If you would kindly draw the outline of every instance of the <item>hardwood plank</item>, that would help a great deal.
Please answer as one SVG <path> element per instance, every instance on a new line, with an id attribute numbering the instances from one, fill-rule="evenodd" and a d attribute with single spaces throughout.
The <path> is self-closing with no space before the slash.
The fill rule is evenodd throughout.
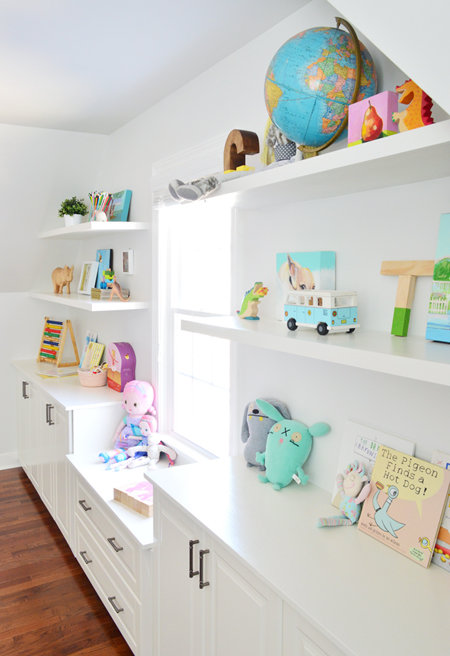
<path id="1" fill-rule="evenodd" d="M 0 653 L 5 656 L 133 656 L 131 651 L 71 551 L 28 478 L 21 468 L 0 471 L 0 497 L 2 504 L 2 511 L 0 515 Z"/>

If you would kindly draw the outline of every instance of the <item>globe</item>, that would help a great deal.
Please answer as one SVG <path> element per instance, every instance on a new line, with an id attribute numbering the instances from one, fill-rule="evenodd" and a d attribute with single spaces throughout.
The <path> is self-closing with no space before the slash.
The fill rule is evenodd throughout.
<path id="1" fill-rule="evenodd" d="M 275 54 L 268 68 L 265 83 L 265 101 L 268 112 L 273 123 L 291 140 L 298 144 L 317 148 L 324 147 L 339 129 L 346 117 L 355 87 L 356 73 L 356 58 L 354 42 L 350 34 L 336 28 L 319 27 L 306 30 L 289 39 Z M 360 43 L 361 55 L 361 77 L 357 101 L 375 95 L 377 87 L 377 77 L 373 60 L 364 45 Z"/>

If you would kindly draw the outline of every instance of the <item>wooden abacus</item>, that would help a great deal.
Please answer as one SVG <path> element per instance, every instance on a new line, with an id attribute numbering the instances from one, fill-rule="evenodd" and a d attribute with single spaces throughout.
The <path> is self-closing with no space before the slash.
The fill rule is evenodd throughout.
<path id="1" fill-rule="evenodd" d="M 45 323 L 41 342 L 37 362 L 47 362 L 55 364 L 58 367 L 66 367 L 78 365 L 80 361 L 75 339 L 72 325 L 70 320 L 60 321 L 54 321 L 45 316 Z M 61 363 L 66 338 L 68 330 L 70 333 L 76 362 Z"/>

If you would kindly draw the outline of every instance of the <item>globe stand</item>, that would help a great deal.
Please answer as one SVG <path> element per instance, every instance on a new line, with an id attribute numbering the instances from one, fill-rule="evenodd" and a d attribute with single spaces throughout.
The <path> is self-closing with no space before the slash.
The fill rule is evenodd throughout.
<path id="1" fill-rule="evenodd" d="M 336 25 L 338 29 L 341 25 L 341 24 L 345 26 L 353 39 L 356 59 L 356 75 L 354 91 L 351 100 L 349 104 L 354 104 L 357 100 L 360 88 L 361 78 L 362 58 L 359 40 L 353 27 L 344 19 L 336 16 Z M 316 147 L 304 145 L 299 145 L 298 148 L 302 153 L 304 159 L 314 157 L 318 155 L 319 151 L 323 150 L 328 147 L 338 139 L 347 126 L 348 122 L 348 111 L 343 121 L 336 132 L 330 140 L 321 146 Z"/>

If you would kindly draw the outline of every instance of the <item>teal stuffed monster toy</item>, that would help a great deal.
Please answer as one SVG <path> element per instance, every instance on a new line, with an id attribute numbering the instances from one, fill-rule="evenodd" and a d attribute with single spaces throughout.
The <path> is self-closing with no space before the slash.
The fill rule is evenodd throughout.
<path id="1" fill-rule="evenodd" d="M 277 409 L 269 403 L 258 398 L 256 402 L 259 408 L 269 417 L 277 422 L 268 433 L 265 453 L 256 453 L 256 461 L 266 466 L 265 475 L 259 473 L 258 478 L 264 483 L 270 482 L 276 491 L 288 485 L 295 475 L 304 486 L 310 478 L 304 472 L 302 467 L 311 452 L 313 437 L 323 436 L 330 431 L 330 427 L 322 422 L 316 423 L 309 428 L 301 422 L 289 419 L 285 419 Z"/>

